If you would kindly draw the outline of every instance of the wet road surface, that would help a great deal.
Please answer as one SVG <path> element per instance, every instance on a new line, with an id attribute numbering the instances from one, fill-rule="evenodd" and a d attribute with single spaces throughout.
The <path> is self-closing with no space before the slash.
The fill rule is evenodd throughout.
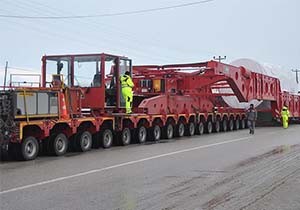
<path id="1" fill-rule="evenodd" d="M 33 210 L 50 209 L 57 209 L 61 210 L 70 209 L 101 209 L 105 210 L 114 209 L 159 209 L 163 210 L 178 209 L 206 210 L 219 209 L 233 209 L 300 210 L 300 145 L 300 125 L 294 125 L 285 131 L 279 127 L 263 128 L 258 128 L 255 135 L 249 135 L 247 130 L 241 130 L 232 132 L 182 138 L 154 144 L 140 145 L 133 145 L 126 147 L 117 147 L 107 150 L 93 150 L 85 154 L 71 153 L 63 157 L 39 157 L 36 161 L 22 162 L 4 162 L 0 164 L 0 209 L 29 209 Z"/>

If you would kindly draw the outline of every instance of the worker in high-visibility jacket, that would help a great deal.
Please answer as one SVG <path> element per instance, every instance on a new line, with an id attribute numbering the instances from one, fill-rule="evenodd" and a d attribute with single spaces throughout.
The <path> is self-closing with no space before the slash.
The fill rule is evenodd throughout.
<path id="1" fill-rule="evenodd" d="M 122 75 L 120 79 L 122 91 L 123 99 L 124 97 L 125 103 L 126 113 L 128 114 L 132 113 L 132 107 L 133 97 L 133 93 L 132 89 L 134 86 L 134 84 L 130 76 L 130 72 L 128 71 L 126 71 L 124 75 Z"/>
<path id="2" fill-rule="evenodd" d="M 281 113 L 282 122 L 283 126 L 283 128 L 286 128 L 284 129 L 288 128 L 288 123 L 290 114 L 288 109 L 287 106 L 283 106 Z"/>

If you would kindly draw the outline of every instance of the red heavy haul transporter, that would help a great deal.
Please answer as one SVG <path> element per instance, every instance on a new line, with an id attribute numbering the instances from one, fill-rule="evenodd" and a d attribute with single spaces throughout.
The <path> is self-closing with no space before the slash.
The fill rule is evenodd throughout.
<path id="1" fill-rule="evenodd" d="M 279 113 L 283 104 L 288 105 L 292 119 L 300 119 L 300 96 L 281 92 L 279 79 L 253 72 L 243 67 L 237 67 L 213 61 L 200 63 L 157 66 L 136 66 L 132 68 L 131 60 L 125 57 L 106 54 L 84 54 L 82 55 L 65 55 L 43 56 L 42 61 L 42 84 L 38 87 L 16 87 L 10 86 L 8 90 L 0 91 L 0 141 L 1 151 L 12 155 L 19 159 L 28 160 L 35 159 L 39 152 L 43 151 L 58 156 L 65 154 L 69 148 L 83 152 L 99 147 L 108 148 L 114 143 L 123 145 L 127 145 L 134 141 L 138 143 L 143 143 L 148 140 L 157 141 L 162 138 L 168 139 L 181 136 L 233 130 L 246 128 L 245 110 L 230 108 L 221 97 L 232 95 L 236 96 L 240 102 L 247 102 L 252 99 L 263 100 L 263 107 L 260 111 L 271 120 L 280 119 Z M 131 71 L 135 85 L 134 92 L 133 114 L 125 114 L 124 101 L 121 94 L 119 77 L 126 71 Z M 230 90 L 224 93 L 223 89 Z"/>

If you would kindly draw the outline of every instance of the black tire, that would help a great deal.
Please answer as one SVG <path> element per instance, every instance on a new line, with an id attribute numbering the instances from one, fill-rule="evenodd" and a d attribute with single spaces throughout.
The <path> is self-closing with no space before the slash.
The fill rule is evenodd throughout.
<path id="1" fill-rule="evenodd" d="M 211 120 L 207 121 L 206 126 L 206 133 L 211 134 L 213 130 L 213 125 L 211 121 L 209 121 Z"/>
<path id="2" fill-rule="evenodd" d="M 235 129 L 238 130 L 240 129 L 240 121 L 241 120 L 237 119 L 235 121 Z"/>
<path id="3" fill-rule="evenodd" d="M 203 135 L 205 129 L 204 128 L 204 123 L 201 121 L 198 125 L 198 131 L 196 132 L 200 135 Z"/>
<path id="4" fill-rule="evenodd" d="M 159 125 L 154 125 L 153 127 L 149 128 L 149 132 L 148 133 L 150 142 L 151 141 L 159 141 L 161 137 L 161 129 Z"/>
<path id="5" fill-rule="evenodd" d="M 111 130 L 107 128 L 108 129 L 105 129 L 101 131 L 100 130 L 99 137 L 101 137 L 97 140 L 100 141 L 100 145 L 104 148 L 107 149 L 105 148 L 110 148 L 112 146 L 113 142 L 113 134 Z"/>
<path id="6" fill-rule="evenodd" d="M 249 128 L 248 119 L 245 118 L 244 120 L 245 122 L 245 128 Z"/>
<path id="7" fill-rule="evenodd" d="M 121 145 L 124 146 L 129 145 L 131 142 L 131 130 L 128 128 L 124 128 L 121 133 L 120 138 Z"/>
<path id="8" fill-rule="evenodd" d="M 21 144 L 17 143 L 9 143 L 8 148 L 8 157 L 12 160 L 22 160 L 21 151 Z"/>
<path id="9" fill-rule="evenodd" d="M 142 125 L 138 127 L 137 132 L 137 143 L 142 144 L 146 142 L 147 138 L 147 130 L 145 126 Z"/>
<path id="10" fill-rule="evenodd" d="M 186 134 L 187 136 L 191 136 L 195 135 L 195 123 L 194 122 L 190 122 L 187 126 L 186 130 Z"/>
<path id="11" fill-rule="evenodd" d="M 242 119 L 240 122 L 240 127 L 241 129 L 245 129 L 246 127 L 246 123 L 245 119 Z"/>
<path id="12" fill-rule="evenodd" d="M 173 125 L 169 123 L 169 124 L 166 125 L 163 129 L 163 138 L 166 139 L 172 139 L 174 135 L 174 130 Z"/>
<path id="13" fill-rule="evenodd" d="M 9 150 L 7 150 L 3 148 L 0 147 L 0 161 L 10 160 Z M 9 149 L 9 144 L 8 147 Z"/>
<path id="14" fill-rule="evenodd" d="M 89 131 L 85 131 L 80 133 L 78 133 L 80 134 L 76 136 L 76 150 L 81 152 L 85 152 L 91 150 L 92 144 L 92 136 L 90 132 Z"/>
<path id="15" fill-rule="evenodd" d="M 93 134 L 92 139 L 92 148 L 97 149 L 98 149 L 102 146 L 101 143 L 100 136 L 100 132 L 96 132 L 98 133 Z"/>
<path id="16" fill-rule="evenodd" d="M 220 123 L 219 119 L 218 121 L 217 119 L 214 125 L 214 132 L 219 133 L 221 128 Z"/>
<path id="17" fill-rule="evenodd" d="M 50 136 L 46 137 L 46 138 L 42 140 L 42 146 L 43 147 L 39 148 L 43 150 L 41 151 L 43 155 L 51 155 L 51 148 L 50 144 L 51 136 Z"/>
<path id="18" fill-rule="evenodd" d="M 176 133 L 177 135 L 175 136 L 182 137 L 183 137 L 185 133 L 185 126 L 182 122 L 178 122 L 180 123 L 177 125 L 177 129 Z"/>
<path id="19" fill-rule="evenodd" d="M 223 119 L 222 124 L 222 130 L 223 132 L 227 132 L 228 128 L 228 124 L 227 119 Z"/>
<path id="20" fill-rule="evenodd" d="M 68 147 L 68 143 L 69 143 L 67 138 L 65 134 L 61 133 L 57 134 L 55 134 L 50 137 L 49 147 L 50 151 L 51 154 L 56 156 L 60 156 L 64 155 L 67 151 Z"/>
<path id="21" fill-rule="evenodd" d="M 233 131 L 234 129 L 234 120 L 231 118 L 228 123 L 228 129 L 229 131 Z"/>
<path id="22" fill-rule="evenodd" d="M 20 148 L 20 151 L 16 151 L 18 154 L 17 155 L 18 159 L 23 160 L 34 160 L 37 156 L 39 152 L 39 144 L 36 138 L 31 136 L 27 137 L 22 141 L 22 142 L 20 146 L 18 144 L 16 148 Z"/>

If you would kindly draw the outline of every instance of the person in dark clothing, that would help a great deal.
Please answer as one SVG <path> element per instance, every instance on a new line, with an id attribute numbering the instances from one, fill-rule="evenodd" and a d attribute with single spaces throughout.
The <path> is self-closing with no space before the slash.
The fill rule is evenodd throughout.
<path id="1" fill-rule="evenodd" d="M 250 132 L 248 133 L 253 134 L 254 134 L 255 127 L 255 123 L 257 118 L 257 113 L 256 109 L 255 109 L 253 104 L 250 104 L 250 108 L 247 111 L 247 115 L 248 125 Z"/>

